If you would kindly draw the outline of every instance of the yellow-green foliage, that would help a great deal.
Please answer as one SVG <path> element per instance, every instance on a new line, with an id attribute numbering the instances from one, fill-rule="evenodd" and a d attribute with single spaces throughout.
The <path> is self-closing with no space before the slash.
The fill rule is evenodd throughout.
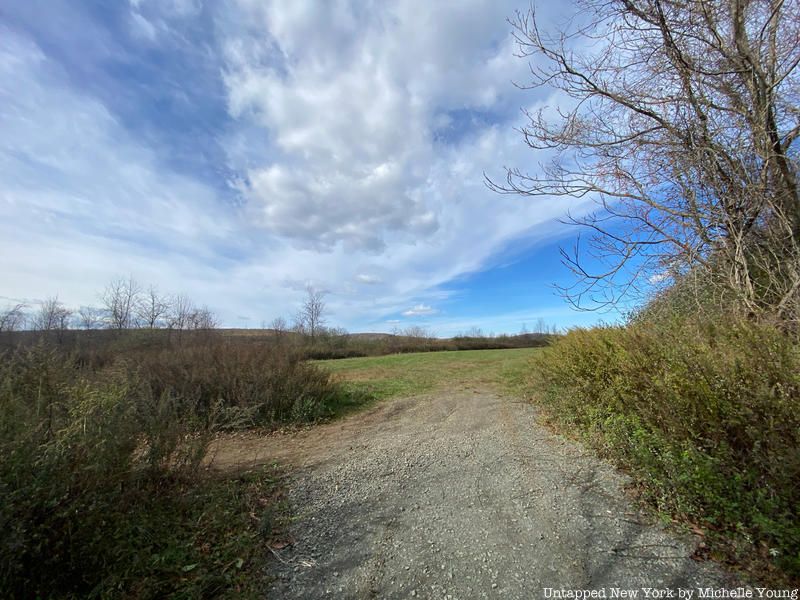
<path id="1" fill-rule="evenodd" d="M 725 531 L 741 553 L 755 553 L 781 567 L 788 576 L 800 576 L 800 346 L 795 339 L 770 326 L 731 319 L 710 324 L 685 320 L 664 322 L 641 321 L 626 326 L 575 330 L 533 359 L 534 380 L 546 384 L 539 398 L 558 422 L 580 433 L 605 454 L 625 465 L 660 509 L 708 525 L 712 530 Z"/>

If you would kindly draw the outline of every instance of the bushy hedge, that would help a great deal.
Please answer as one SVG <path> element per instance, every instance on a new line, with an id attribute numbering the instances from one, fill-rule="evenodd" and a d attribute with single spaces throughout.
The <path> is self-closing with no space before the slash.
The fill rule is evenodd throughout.
<path id="1" fill-rule="evenodd" d="M 246 336 L 229 334 L 233 338 L 246 338 L 256 342 L 260 340 L 291 349 L 305 358 L 313 360 L 325 360 L 412 353 L 466 350 L 505 349 L 547 346 L 558 335 L 538 333 L 476 337 L 472 336 L 461 336 L 445 339 L 430 337 L 418 337 L 406 335 L 381 335 L 371 336 L 322 334 L 315 339 L 293 333 L 278 337 L 274 333 L 249 330 Z"/>
<path id="2" fill-rule="evenodd" d="M 123 353 L 101 362 L 99 370 L 73 354 L 40 344 L 4 354 L 0 360 L 0 587 L 9 597 L 163 597 L 177 591 L 203 594 L 210 581 L 223 590 L 254 546 L 236 542 L 254 535 L 251 502 L 261 491 L 244 494 L 241 486 L 206 475 L 201 467 L 210 436 L 219 428 L 311 420 L 327 413 L 338 392 L 329 375 L 293 357 L 254 346 L 243 348 L 216 339 L 185 346 L 159 346 Z M 224 521 L 214 519 L 228 511 Z"/>
<path id="3" fill-rule="evenodd" d="M 204 415 L 214 416 L 222 426 L 228 427 L 311 421 L 327 415 L 330 406 L 342 392 L 333 382 L 329 373 L 302 360 L 298 353 L 264 344 L 239 344 L 230 341 L 218 340 L 213 343 L 165 348 L 127 356 L 122 359 L 128 370 L 144 381 L 153 395 L 168 394 L 180 399 L 181 404 Z"/>
<path id="4" fill-rule="evenodd" d="M 574 330 L 538 355 L 533 362 L 535 381 L 545 383 L 545 392 L 537 397 L 559 423 L 581 434 L 606 455 L 627 466 L 648 497 L 669 514 L 702 523 L 712 532 L 723 532 L 740 558 L 757 556 L 792 577 L 800 577 L 800 343 L 772 326 L 731 319 L 702 323 L 685 319 L 662 322 L 641 321 L 625 326 Z"/>

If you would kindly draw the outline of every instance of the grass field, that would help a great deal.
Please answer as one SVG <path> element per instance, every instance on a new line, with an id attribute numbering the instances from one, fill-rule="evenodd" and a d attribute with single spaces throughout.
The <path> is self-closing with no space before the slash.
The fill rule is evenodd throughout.
<path id="1" fill-rule="evenodd" d="M 542 349 L 536 348 L 429 352 L 323 361 L 315 363 L 331 372 L 353 393 L 353 397 L 364 396 L 376 400 L 426 393 L 444 388 L 455 390 L 488 387 L 507 392 L 514 390 L 528 361 Z"/>

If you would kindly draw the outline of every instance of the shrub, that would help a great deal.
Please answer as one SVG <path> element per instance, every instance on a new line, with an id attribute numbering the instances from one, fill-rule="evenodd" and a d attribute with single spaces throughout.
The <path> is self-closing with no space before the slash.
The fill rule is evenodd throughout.
<path id="1" fill-rule="evenodd" d="M 211 478 L 200 469 L 210 436 L 219 428 L 313 420 L 339 409 L 340 393 L 327 373 L 294 357 L 257 345 L 234 345 L 215 337 L 196 338 L 178 345 L 156 338 L 110 343 L 98 350 L 69 352 L 40 343 L 0 355 L 0 588 L 11 597 L 45 597 L 126 596 L 159 598 L 176 592 L 190 598 L 244 584 L 235 574 L 258 547 L 258 527 L 250 515 L 270 508 L 271 475 L 241 481 Z"/>
<path id="2" fill-rule="evenodd" d="M 658 508 L 682 518 L 701 521 L 711 529 L 727 532 L 742 556 L 754 552 L 792 576 L 800 576 L 800 350 L 797 340 L 771 326 L 732 319 L 712 323 L 674 319 L 655 324 L 651 321 L 639 321 L 626 326 L 575 330 L 534 358 L 534 378 L 545 385 L 540 400 L 555 420 L 583 434 L 602 453 L 626 466 Z"/>
<path id="3" fill-rule="evenodd" d="M 4 497 L 0 509 L 0 576 L 4 589 L 16 597 L 89 592 L 97 586 L 103 573 L 114 572 L 113 565 L 132 561 L 132 543 L 120 543 L 119 536 L 134 536 L 137 520 L 129 515 L 141 510 L 141 501 L 161 492 L 170 482 L 197 469 L 205 448 L 205 435 L 197 429 L 193 413 L 179 412 L 172 396 L 151 397 L 146 388 L 123 373 L 109 373 L 106 382 L 91 382 L 78 371 L 73 358 L 40 345 L 4 359 L 0 368 L 0 496 Z"/>
<path id="4" fill-rule="evenodd" d="M 225 427 L 311 421 L 328 415 L 328 406 L 342 392 L 334 384 L 329 373 L 301 360 L 299 355 L 264 344 L 239 344 L 217 339 L 213 343 L 164 348 L 159 350 L 124 356 L 119 361 L 128 372 L 134 373 L 149 386 L 150 394 L 155 397 L 168 394 L 177 398 L 190 410 L 201 415 L 215 415 Z"/>

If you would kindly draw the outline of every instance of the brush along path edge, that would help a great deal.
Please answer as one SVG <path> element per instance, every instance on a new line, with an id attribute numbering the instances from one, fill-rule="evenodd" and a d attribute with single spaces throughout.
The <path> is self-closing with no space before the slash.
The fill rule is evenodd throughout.
<path id="1" fill-rule="evenodd" d="M 294 544 L 278 551 L 268 568 L 275 577 L 266 596 L 276 598 L 542 598 L 544 587 L 576 589 L 623 588 L 688 588 L 733 586 L 734 580 L 713 563 L 692 560 L 697 539 L 679 537 L 648 521 L 631 506 L 624 493 L 625 476 L 537 423 L 535 407 L 483 389 L 465 389 L 392 400 L 347 419 L 289 435 L 275 435 L 260 441 L 262 457 L 271 456 L 296 465 L 287 495 L 297 517 L 291 529 Z"/>

